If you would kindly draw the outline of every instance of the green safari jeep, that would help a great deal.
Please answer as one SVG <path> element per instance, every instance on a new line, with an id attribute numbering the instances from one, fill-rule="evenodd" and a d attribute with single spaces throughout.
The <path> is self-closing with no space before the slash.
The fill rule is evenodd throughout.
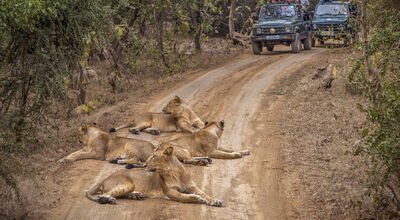
<path id="1" fill-rule="evenodd" d="M 297 53 L 301 51 L 301 44 L 303 44 L 305 50 L 310 50 L 312 46 L 312 39 L 311 22 L 307 13 L 303 12 L 300 5 L 284 3 L 282 4 L 271 4 L 263 5 L 260 10 L 259 19 L 258 23 L 254 25 L 251 38 L 253 53 L 257 55 L 262 52 L 262 47 L 265 46 L 268 51 L 273 51 L 275 45 L 282 45 L 291 46 L 293 52 Z"/>
<path id="2" fill-rule="evenodd" d="M 329 1 L 320 3 L 316 6 L 316 10 L 314 14 L 315 15 L 312 22 L 313 32 L 313 45 L 316 39 L 320 44 L 324 44 L 324 40 L 331 39 L 343 40 L 346 47 L 350 44 L 352 39 L 356 37 L 356 24 L 351 17 L 356 15 L 356 6 L 347 1 Z"/>

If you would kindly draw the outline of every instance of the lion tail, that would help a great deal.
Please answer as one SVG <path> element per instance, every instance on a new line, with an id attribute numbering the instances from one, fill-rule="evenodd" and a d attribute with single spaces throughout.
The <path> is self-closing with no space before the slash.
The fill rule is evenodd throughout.
<path id="1" fill-rule="evenodd" d="M 95 194 L 99 191 L 102 185 L 102 182 L 100 182 L 88 191 L 86 193 L 86 197 L 91 200 L 97 202 L 98 202 L 99 198 L 93 195 Z"/>

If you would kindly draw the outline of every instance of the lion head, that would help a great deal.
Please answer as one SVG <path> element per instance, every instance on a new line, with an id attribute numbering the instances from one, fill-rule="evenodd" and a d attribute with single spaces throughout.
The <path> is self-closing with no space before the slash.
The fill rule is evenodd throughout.
<path id="1" fill-rule="evenodd" d="M 168 114 L 177 113 L 182 111 L 181 104 L 183 103 L 179 96 L 175 96 L 172 100 L 168 102 L 168 103 L 164 108 L 162 111 L 166 114 Z"/>
<path id="2" fill-rule="evenodd" d="M 78 132 L 79 132 L 78 139 L 80 143 L 87 145 L 89 140 L 89 136 L 88 131 L 89 129 L 96 126 L 98 124 L 95 122 L 91 123 L 83 124 L 79 127 Z"/>
<path id="3" fill-rule="evenodd" d="M 225 124 L 224 120 L 219 121 L 221 122 L 214 122 L 216 121 L 210 122 L 206 122 L 205 125 L 206 125 L 204 129 L 202 130 L 206 130 L 211 132 L 215 134 L 220 138 L 224 130 L 224 126 Z"/>
<path id="4" fill-rule="evenodd" d="M 146 164 L 146 171 L 149 172 L 154 172 L 163 170 L 165 168 L 169 167 L 173 156 L 173 147 L 168 147 L 165 149 L 161 149 L 154 151 L 152 155 L 147 159 Z"/>

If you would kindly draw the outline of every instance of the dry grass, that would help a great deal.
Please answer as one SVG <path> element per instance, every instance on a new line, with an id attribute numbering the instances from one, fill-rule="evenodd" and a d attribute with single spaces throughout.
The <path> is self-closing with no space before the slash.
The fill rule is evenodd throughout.
<path id="1" fill-rule="evenodd" d="M 356 103 L 363 103 L 362 97 L 350 93 L 346 88 L 346 77 L 350 70 L 347 57 L 351 51 L 347 49 L 340 48 L 331 50 L 329 55 L 320 57 L 319 62 L 315 62 L 312 66 L 297 73 L 295 77 L 281 81 L 285 86 L 281 89 L 287 92 L 288 101 L 286 105 L 285 118 L 282 124 L 282 136 L 288 140 L 288 145 L 283 147 L 285 170 L 285 176 L 284 181 L 288 187 L 286 191 L 287 197 L 291 200 L 296 211 L 291 217 L 297 219 L 353 219 L 360 218 L 364 210 L 354 208 L 351 201 L 359 199 L 364 189 L 361 182 L 365 174 L 365 167 L 361 166 L 361 158 L 348 154 L 359 137 L 357 132 L 365 121 L 365 117 L 356 107 Z M 312 79 L 315 69 L 326 66 L 332 63 L 337 69 L 338 74 L 331 89 L 326 90 L 319 88 L 321 79 Z"/>

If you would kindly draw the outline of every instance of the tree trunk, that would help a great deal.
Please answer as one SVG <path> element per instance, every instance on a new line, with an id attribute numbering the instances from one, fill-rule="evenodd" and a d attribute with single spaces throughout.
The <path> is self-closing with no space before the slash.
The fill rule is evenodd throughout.
<path id="1" fill-rule="evenodd" d="M 192 32 L 196 33 L 195 34 L 194 42 L 195 44 L 195 49 L 199 51 L 201 50 L 201 44 L 200 40 L 202 31 L 201 24 L 201 18 L 200 11 L 201 3 L 198 3 L 198 8 L 199 9 L 195 10 L 191 8 L 190 10 L 190 14 L 192 25 Z"/>
<path id="2" fill-rule="evenodd" d="M 158 31 L 157 35 L 157 42 L 160 54 L 163 62 L 166 68 L 170 68 L 167 60 L 164 48 L 163 40 L 164 30 L 164 13 L 163 9 L 159 9 L 158 13 L 155 8 L 154 10 L 154 14 L 156 26 L 157 26 L 156 30 Z"/>
<path id="3" fill-rule="evenodd" d="M 121 42 L 122 42 L 126 43 L 128 39 L 129 35 L 129 31 L 139 16 L 140 9 L 138 6 L 138 8 L 133 9 L 131 18 L 128 23 L 128 27 L 126 28 L 124 33 L 121 38 L 122 39 L 115 38 L 112 42 L 112 51 L 110 51 L 113 58 L 114 64 L 116 69 L 119 69 L 119 63 L 121 59 L 123 48 L 121 44 Z"/>
<path id="4" fill-rule="evenodd" d="M 249 44 L 250 36 L 244 35 L 239 33 L 235 31 L 234 18 L 234 12 L 235 8 L 236 0 L 232 0 L 231 3 L 229 14 L 229 37 L 235 41 L 245 46 Z"/>
<path id="5" fill-rule="evenodd" d="M 229 34 L 230 38 L 234 38 L 233 37 L 235 30 L 234 23 L 234 10 L 236 2 L 236 0 L 231 0 L 231 4 L 229 14 Z"/>
<path id="6" fill-rule="evenodd" d="M 84 82 L 84 68 L 80 63 L 79 65 L 80 73 L 78 81 L 78 91 L 77 100 L 80 105 L 85 104 L 86 94 L 86 90 Z"/>

